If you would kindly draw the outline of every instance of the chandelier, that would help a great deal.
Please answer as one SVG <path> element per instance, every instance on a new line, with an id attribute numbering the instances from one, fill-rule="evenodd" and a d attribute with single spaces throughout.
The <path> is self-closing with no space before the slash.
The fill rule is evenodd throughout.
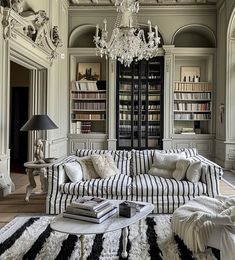
<path id="1" fill-rule="evenodd" d="M 109 41 L 108 40 L 107 21 L 108 20 L 104 19 L 104 26 L 100 32 L 99 26 L 97 23 L 96 30 L 96 34 L 94 37 L 94 41 L 96 45 L 97 51 L 97 55 L 108 58 L 116 59 L 126 66 L 130 66 L 133 60 L 134 61 L 145 59 L 147 60 L 157 55 L 158 45 L 160 42 L 160 37 L 158 37 L 158 28 L 159 27 L 155 26 L 155 33 L 152 29 L 151 21 L 148 19 L 148 24 L 149 30 L 147 34 L 147 41 L 145 37 L 144 30 L 139 28 L 137 21 L 137 14 L 139 10 L 139 2 L 136 0 L 116 0 L 115 5 L 117 9 L 118 14 L 117 15 L 115 26 Z"/>

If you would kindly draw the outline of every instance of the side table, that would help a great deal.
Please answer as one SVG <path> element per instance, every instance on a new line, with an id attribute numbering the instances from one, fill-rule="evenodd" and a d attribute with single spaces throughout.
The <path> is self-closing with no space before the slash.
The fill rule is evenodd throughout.
<path id="1" fill-rule="evenodd" d="M 24 163 L 24 167 L 26 168 L 26 172 L 28 176 L 29 182 L 29 183 L 26 188 L 26 194 L 25 201 L 27 201 L 28 203 L 30 195 L 33 193 L 33 189 L 36 188 L 36 183 L 34 177 L 40 175 L 41 189 L 40 195 L 41 193 L 45 193 L 47 190 L 47 184 L 46 171 L 46 167 L 50 166 L 52 164 L 50 163 L 38 163 L 35 161 L 31 161 L 29 162 Z"/>

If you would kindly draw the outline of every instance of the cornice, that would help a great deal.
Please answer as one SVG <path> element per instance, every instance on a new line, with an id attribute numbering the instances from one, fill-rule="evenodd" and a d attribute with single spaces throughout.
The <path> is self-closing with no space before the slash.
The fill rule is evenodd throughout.
<path id="1" fill-rule="evenodd" d="M 141 6 L 139 11 L 138 16 L 142 13 L 148 13 L 161 14 L 162 12 L 172 14 L 177 14 L 182 15 L 180 14 L 188 15 L 201 13 L 199 14 L 207 14 L 216 13 L 216 6 L 214 5 L 200 5 L 194 6 L 186 5 L 172 6 L 166 5 L 168 6 Z M 73 15 L 74 14 L 79 13 L 80 16 L 84 11 L 87 12 L 97 12 L 97 11 L 105 13 L 115 12 L 116 14 L 116 8 L 113 6 L 70 6 L 68 10 L 69 10 L 69 13 Z"/>

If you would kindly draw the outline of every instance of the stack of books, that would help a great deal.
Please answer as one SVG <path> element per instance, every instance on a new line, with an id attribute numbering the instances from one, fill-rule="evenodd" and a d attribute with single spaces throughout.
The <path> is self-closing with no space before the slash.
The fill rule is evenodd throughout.
<path id="1" fill-rule="evenodd" d="M 63 213 L 63 217 L 68 218 L 76 219 L 85 221 L 97 223 L 101 223 L 113 215 L 117 212 L 117 208 L 113 205 L 107 200 L 102 198 L 92 197 L 87 196 L 78 199 L 72 203 L 67 207 L 65 212 Z"/>

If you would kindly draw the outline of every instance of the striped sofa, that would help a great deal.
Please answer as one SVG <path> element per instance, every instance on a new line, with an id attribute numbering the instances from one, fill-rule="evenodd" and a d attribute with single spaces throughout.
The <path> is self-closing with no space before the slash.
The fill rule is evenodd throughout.
<path id="1" fill-rule="evenodd" d="M 155 150 L 151 150 L 113 151 L 109 151 L 112 155 L 117 166 L 121 174 L 105 179 L 93 179 L 86 181 L 82 181 L 75 183 L 69 182 L 64 169 L 64 165 L 69 162 L 73 162 L 79 157 L 87 156 L 96 153 L 102 154 L 108 152 L 107 150 L 78 150 L 76 154 L 62 158 L 47 168 L 48 188 L 48 192 L 46 200 L 46 214 L 57 214 L 65 210 L 66 206 L 79 197 L 87 195 L 104 197 L 110 199 L 116 199 L 140 201 L 147 201 L 153 203 L 155 207 L 154 213 L 173 213 L 175 209 L 182 205 L 192 198 L 202 195 L 213 197 L 219 194 L 219 180 L 222 175 L 222 171 L 221 167 L 198 154 L 196 149 L 192 148 L 190 149 L 181 149 L 163 150 L 162 153 L 177 153 L 184 152 L 187 158 L 193 160 L 202 162 L 202 171 L 201 180 L 197 183 L 193 183 L 185 180 L 181 181 L 177 181 L 173 179 L 167 179 L 162 177 L 154 176 L 147 174 L 152 164 Z"/>

